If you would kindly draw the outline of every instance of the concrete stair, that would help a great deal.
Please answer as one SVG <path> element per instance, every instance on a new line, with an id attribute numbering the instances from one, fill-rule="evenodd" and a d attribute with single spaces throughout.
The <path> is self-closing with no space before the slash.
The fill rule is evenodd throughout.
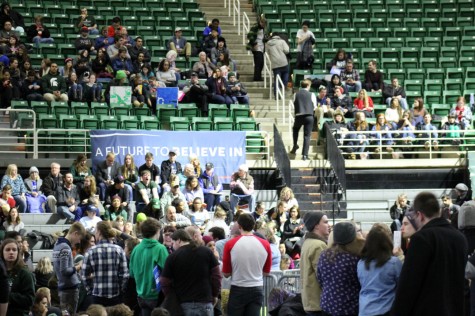
<path id="1" fill-rule="evenodd" d="M 277 125 L 284 143 L 287 147 L 288 152 L 292 146 L 292 135 L 289 131 L 288 123 L 283 124 L 282 120 L 283 114 L 277 110 L 276 102 L 273 98 L 269 98 L 269 85 L 266 89 L 263 82 L 252 82 L 254 70 L 252 54 L 247 51 L 242 39 L 244 34 L 238 34 L 237 25 L 233 26 L 233 20 L 232 16 L 228 16 L 228 8 L 224 8 L 224 2 L 220 1 L 206 0 L 197 0 L 200 6 L 200 10 L 204 13 L 206 20 L 210 21 L 214 18 L 220 19 L 220 26 L 222 30 L 222 35 L 225 39 L 231 54 L 231 58 L 237 62 L 237 71 L 240 76 L 240 80 L 246 86 L 251 102 L 250 108 L 254 111 L 256 120 L 260 125 L 261 130 L 269 132 L 270 136 L 271 152 L 273 152 L 273 124 Z M 324 159 L 324 150 L 323 146 L 317 146 L 317 133 L 313 133 L 309 154 L 310 159 Z M 256 14 L 252 10 L 252 5 L 245 0 L 240 2 L 240 11 L 246 13 L 252 26 L 257 20 Z M 309 162 L 301 161 L 301 151 L 296 155 L 290 155 L 292 167 L 304 167 L 309 166 Z M 286 90 L 286 97 L 285 104 L 287 105 L 292 96 L 291 90 Z M 303 134 L 299 135 L 299 144 L 302 148 L 303 138 Z"/>

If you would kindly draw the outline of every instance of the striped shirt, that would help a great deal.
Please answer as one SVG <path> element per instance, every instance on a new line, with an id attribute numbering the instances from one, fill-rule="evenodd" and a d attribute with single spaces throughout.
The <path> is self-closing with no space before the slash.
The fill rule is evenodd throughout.
<path id="1" fill-rule="evenodd" d="M 107 240 L 101 240 L 96 245 L 89 249 L 85 255 L 81 272 L 81 277 L 88 293 L 92 288 L 92 295 L 107 298 L 112 298 L 120 295 L 126 288 L 129 276 L 129 274 L 126 257 L 122 248 L 117 245 L 111 243 Z"/>

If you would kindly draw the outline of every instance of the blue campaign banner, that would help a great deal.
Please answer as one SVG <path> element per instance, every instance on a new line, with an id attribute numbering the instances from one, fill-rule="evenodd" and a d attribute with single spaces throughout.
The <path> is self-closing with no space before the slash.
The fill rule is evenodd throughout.
<path id="1" fill-rule="evenodd" d="M 113 152 L 116 156 L 116 160 L 122 165 L 127 154 L 131 154 L 137 167 L 145 163 L 145 154 L 151 152 L 154 156 L 154 162 L 159 168 L 163 160 L 168 160 L 168 153 L 172 148 L 177 154 L 177 161 L 181 163 L 183 169 L 185 164 L 189 163 L 188 155 L 197 154 L 203 170 L 206 163 L 210 162 L 214 164 L 215 172 L 223 183 L 229 183 L 231 175 L 238 170 L 238 165 L 246 163 L 246 132 L 237 131 L 229 132 L 221 131 L 217 132 L 153 131 L 96 130 L 91 130 L 90 135 L 92 151 L 91 155 L 93 168 L 105 159 L 108 152 Z"/>
<path id="2" fill-rule="evenodd" d="M 168 87 L 166 88 L 160 87 L 158 88 L 157 89 L 157 98 L 156 96 L 157 102 L 157 107 L 161 104 L 172 104 L 176 107 L 177 107 L 178 99 L 179 88 L 177 87 Z"/>

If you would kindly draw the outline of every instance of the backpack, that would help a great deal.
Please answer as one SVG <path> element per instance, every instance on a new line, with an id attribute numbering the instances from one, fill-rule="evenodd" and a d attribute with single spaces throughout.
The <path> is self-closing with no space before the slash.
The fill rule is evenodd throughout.
<path id="1" fill-rule="evenodd" d="M 30 245 L 30 249 L 34 250 L 43 249 L 53 249 L 54 245 L 56 241 L 55 237 L 51 234 L 43 233 L 37 230 L 33 230 L 33 231 L 27 234 L 29 241 Z"/>

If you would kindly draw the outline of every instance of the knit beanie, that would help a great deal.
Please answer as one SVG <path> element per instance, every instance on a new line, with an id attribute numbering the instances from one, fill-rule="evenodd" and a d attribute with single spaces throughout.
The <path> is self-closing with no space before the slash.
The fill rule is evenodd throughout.
<path id="1" fill-rule="evenodd" d="M 333 240 L 335 244 L 344 245 L 351 243 L 356 237 L 356 230 L 354 225 L 350 222 L 340 222 L 335 225 L 333 229 Z"/>
<path id="2" fill-rule="evenodd" d="M 325 214 L 322 212 L 317 211 L 315 212 L 310 212 L 306 213 L 303 220 L 305 226 L 308 231 L 312 231 L 316 225 L 318 225 L 320 221 Z"/>

